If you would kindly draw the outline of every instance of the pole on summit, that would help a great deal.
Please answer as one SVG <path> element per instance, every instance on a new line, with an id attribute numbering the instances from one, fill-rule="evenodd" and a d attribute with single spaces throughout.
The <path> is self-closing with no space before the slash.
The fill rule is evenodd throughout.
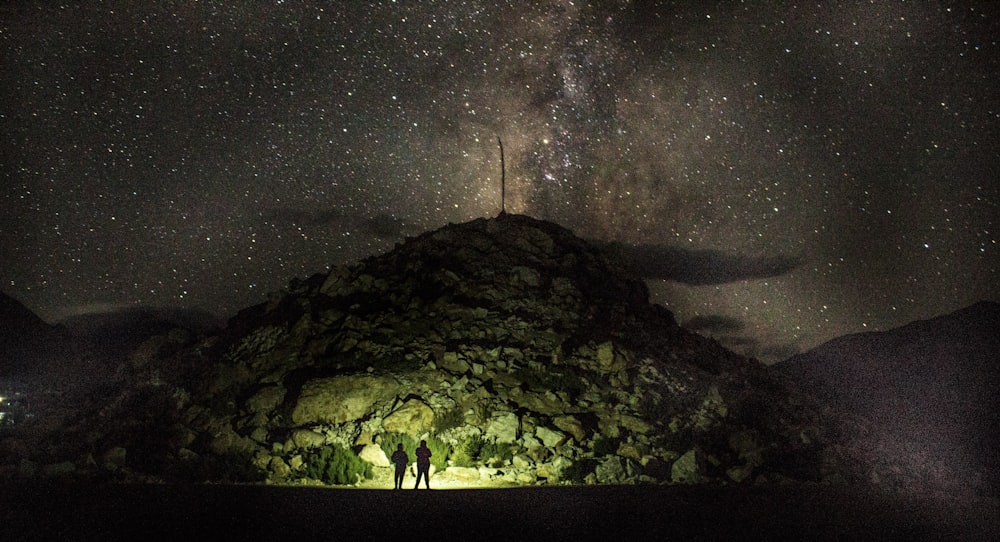
<path id="1" fill-rule="evenodd" d="M 500 215 L 505 215 L 505 174 L 504 151 L 501 138 L 498 135 L 498 142 L 500 150 L 501 170 L 501 210 Z"/>

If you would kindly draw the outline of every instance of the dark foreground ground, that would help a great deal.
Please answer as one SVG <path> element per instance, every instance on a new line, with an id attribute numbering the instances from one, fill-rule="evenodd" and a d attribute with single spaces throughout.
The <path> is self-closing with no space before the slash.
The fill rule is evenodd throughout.
<path id="1" fill-rule="evenodd" d="M 390 491 L 261 486 L 224 486 L 15 484 L 0 486 L 0 541 L 29 540 L 448 540 L 686 540 L 697 539 L 724 540 L 1000 540 L 1000 513 L 996 501 L 942 505 L 926 502 L 906 502 L 813 486 L 762 488 L 637 487 L 530 488 L 487 490 Z"/>

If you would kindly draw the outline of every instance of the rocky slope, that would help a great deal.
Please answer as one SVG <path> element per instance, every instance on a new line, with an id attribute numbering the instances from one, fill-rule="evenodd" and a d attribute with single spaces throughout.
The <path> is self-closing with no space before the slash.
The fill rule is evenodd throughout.
<path id="1" fill-rule="evenodd" d="M 338 446 L 356 453 L 383 475 L 390 467 L 379 444 L 402 439 L 401 435 L 432 440 L 438 461 L 431 485 L 599 483 L 746 483 L 788 479 L 844 482 L 862 475 L 835 443 L 839 431 L 812 405 L 776 383 L 759 363 L 733 354 L 710 340 L 679 328 L 668 310 L 649 303 L 646 286 L 620 264 L 560 226 L 514 214 L 443 227 L 407 241 L 388 253 L 294 283 L 264 304 L 241 311 L 220 334 L 196 339 L 177 331 L 148 340 L 118 370 L 115 385 L 81 402 L 78 416 L 61 426 L 55 437 L 13 432 L 0 443 L 0 476 L 92 476 L 134 480 L 266 480 L 276 483 L 315 483 L 319 451 Z M 353 470 L 347 483 L 366 483 Z"/>
<path id="2" fill-rule="evenodd" d="M 1000 386 L 1000 304 L 982 302 L 953 313 L 910 324 L 890 331 L 858 334 L 838 338 L 779 364 L 775 368 L 797 388 L 813 394 L 846 415 L 865 417 L 870 423 L 866 446 L 883 462 L 912 475 L 917 481 L 909 482 L 923 490 L 930 485 L 944 492 L 996 492 L 1000 486 L 1000 457 L 996 452 L 1000 439 L 1000 415 L 996 409 Z"/>

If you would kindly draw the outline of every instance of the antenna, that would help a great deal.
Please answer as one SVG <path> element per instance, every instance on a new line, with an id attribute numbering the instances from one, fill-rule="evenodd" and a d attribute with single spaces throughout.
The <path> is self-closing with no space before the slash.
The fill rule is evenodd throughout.
<path id="1" fill-rule="evenodd" d="M 505 215 L 505 174 L 504 151 L 502 141 L 498 135 L 498 142 L 500 150 L 501 170 L 501 215 Z"/>

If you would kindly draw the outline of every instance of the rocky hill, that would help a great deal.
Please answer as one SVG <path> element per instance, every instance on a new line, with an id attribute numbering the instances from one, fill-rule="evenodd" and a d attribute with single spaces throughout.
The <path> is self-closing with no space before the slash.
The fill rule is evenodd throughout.
<path id="1" fill-rule="evenodd" d="M 580 483 L 749 483 L 791 479 L 842 483 L 864 476 L 837 444 L 838 430 L 813 405 L 776 382 L 760 363 L 729 352 L 711 340 L 680 328 L 668 310 L 649 303 L 646 285 L 623 265 L 558 225 L 516 214 L 443 227 L 408 240 L 388 253 L 295 282 L 260 305 L 239 312 L 219 334 L 197 338 L 180 330 L 151 338 L 132 353 L 103 392 L 78 401 L 78 414 L 47 435 L 12 429 L 0 446 L 0 476 L 91 476 L 126 480 L 253 481 L 390 485 L 385 449 L 427 438 L 436 457 L 432 485 L 510 485 Z"/>
<path id="2" fill-rule="evenodd" d="M 996 452 L 1000 439 L 1000 415 L 996 409 L 1000 385 L 1000 304 L 982 302 L 950 314 L 912 323 L 890 331 L 858 334 L 838 338 L 774 366 L 795 387 L 813 394 L 842 413 L 867 418 L 872 424 L 867 446 L 879 449 L 878 455 L 937 487 L 949 491 L 988 491 L 985 486 L 991 486 L 994 494 L 1000 486 L 1000 456 Z"/>

